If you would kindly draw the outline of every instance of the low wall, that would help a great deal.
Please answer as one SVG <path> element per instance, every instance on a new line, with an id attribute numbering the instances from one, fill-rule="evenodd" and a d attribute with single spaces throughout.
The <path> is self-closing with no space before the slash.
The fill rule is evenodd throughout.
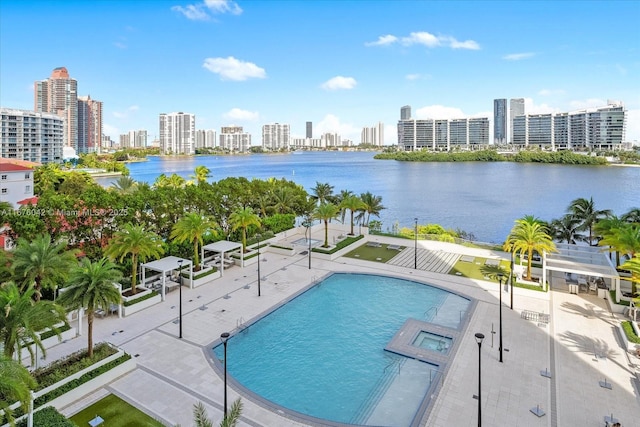
<path id="1" fill-rule="evenodd" d="M 126 317 L 126 316 L 130 315 L 154 305 L 162 301 L 160 293 L 145 300 L 135 304 L 127 306 L 123 305 L 122 310 L 122 315 Z"/>
<path id="2" fill-rule="evenodd" d="M 51 337 L 41 340 L 44 348 L 48 349 L 62 342 L 76 337 L 76 330 L 75 326 L 70 329 L 61 333 L 59 338 L 55 335 Z M 31 357 L 27 348 L 22 348 L 21 352 L 21 356 L 20 360 Z M 34 353 L 41 353 L 37 356 L 42 356 L 40 349 L 36 352 L 35 348 L 33 348 Z M 35 365 L 39 365 L 37 361 Z M 29 347 L 34 347 L 32 345 Z"/>

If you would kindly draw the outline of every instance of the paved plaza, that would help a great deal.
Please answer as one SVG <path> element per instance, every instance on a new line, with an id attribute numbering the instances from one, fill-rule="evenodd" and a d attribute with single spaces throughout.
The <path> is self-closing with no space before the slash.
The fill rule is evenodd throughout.
<path id="1" fill-rule="evenodd" d="M 604 416 L 613 414 L 625 427 L 637 425 L 640 419 L 640 396 L 638 382 L 640 359 L 625 348 L 618 330 L 621 315 L 610 313 L 605 300 L 592 295 L 553 291 L 545 293 L 516 288 L 514 292 L 514 310 L 509 309 L 510 293 L 503 291 L 503 363 L 499 362 L 498 321 L 499 317 L 498 286 L 494 283 L 445 274 L 439 266 L 453 264 L 460 256 L 507 257 L 502 253 L 439 242 L 417 241 L 422 263 L 414 270 L 414 248 L 405 240 L 368 235 L 358 245 L 374 240 L 388 244 L 410 246 L 387 264 L 343 257 L 330 261 L 312 257 L 311 270 L 302 246 L 292 256 L 264 253 L 261 257 L 261 297 L 257 296 L 257 266 L 228 268 L 221 279 L 194 289 L 183 288 L 183 339 L 178 339 L 178 318 L 179 292 L 168 293 L 166 301 L 125 318 L 112 315 L 97 320 L 94 326 L 94 341 L 110 341 L 135 357 L 137 368 L 88 396 L 60 410 L 70 416 L 109 393 L 116 394 L 167 425 L 192 426 L 192 407 L 199 401 L 203 402 L 213 420 L 219 423 L 223 409 L 223 381 L 210 358 L 210 348 L 222 332 L 235 330 L 331 272 L 371 272 L 426 282 L 475 299 L 477 304 L 460 336 L 458 347 L 428 411 L 420 422 L 420 426 L 477 426 L 478 348 L 473 334 L 481 331 L 486 337 L 482 345 L 482 419 L 486 426 L 604 426 Z M 314 424 L 290 418 L 242 395 L 244 406 L 240 426 L 288 427 Z M 86 346 L 86 335 L 48 349 L 48 362 Z M 550 314 L 550 323 L 539 323 L 520 317 L 523 310 Z M 313 239 L 324 239 L 324 230 L 319 227 L 313 230 Z M 229 403 L 239 397 L 238 390 L 229 387 Z M 292 241 L 305 236 L 291 233 L 282 240 Z M 540 410 L 545 415 L 537 416 L 530 409 Z M 600 381 L 611 386 L 602 388 Z"/>

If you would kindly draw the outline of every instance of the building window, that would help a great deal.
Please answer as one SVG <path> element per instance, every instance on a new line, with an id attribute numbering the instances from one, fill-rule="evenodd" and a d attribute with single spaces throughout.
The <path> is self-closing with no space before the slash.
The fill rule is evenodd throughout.
<path id="1" fill-rule="evenodd" d="M 7 194 L 8 191 L 7 188 L 2 188 L 1 193 L 3 194 Z"/>
<path id="2" fill-rule="evenodd" d="M 25 179 L 30 179 L 30 174 L 28 173 L 25 174 Z"/>
<path id="3" fill-rule="evenodd" d="M 32 186 L 28 185 L 26 186 L 25 187 L 25 194 L 30 194 L 31 192 L 31 187 Z"/>
<path id="4" fill-rule="evenodd" d="M 7 180 L 7 175 L 2 175 L 1 178 L 3 180 Z"/>

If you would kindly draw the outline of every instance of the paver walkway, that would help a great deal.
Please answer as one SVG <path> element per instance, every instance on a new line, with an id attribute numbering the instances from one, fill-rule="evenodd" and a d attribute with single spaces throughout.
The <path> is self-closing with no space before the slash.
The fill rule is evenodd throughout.
<path id="1" fill-rule="evenodd" d="M 312 257 L 312 268 L 308 269 L 308 257 L 298 253 L 288 256 L 265 253 L 261 265 L 261 296 L 257 297 L 257 266 L 229 268 L 222 279 L 196 289 L 183 289 L 183 339 L 177 338 L 178 291 L 167 295 L 167 301 L 123 319 L 112 316 L 96 320 L 94 341 L 110 341 L 136 356 L 137 369 L 61 411 L 69 415 L 92 403 L 106 392 L 114 392 L 166 424 L 192 425 L 192 404 L 202 400 L 216 424 L 222 416 L 223 381 L 213 366 L 209 349 L 222 332 L 234 330 L 330 272 L 372 272 L 422 281 L 477 299 L 477 305 L 466 329 L 462 331 L 457 352 L 442 381 L 441 389 L 420 426 L 477 426 L 477 408 L 478 348 L 473 333 L 482 332 L 486 337 L 482 345 L 482 417 L 486 426 L 602 426 L 604 415 L 612 413 L 627 427 L 640 418 L 640 402 L 636 377 L 638 359 L 622 348 L 616 326 L 621 318 L 608 312 L 605 301 L 591 295 L 573 295 L 560 292 L 544 293 L 515 288 L 513 312 L 507 305 L 509 293 L 503 292 L 503 364 L 498 361 L 499 331 L 498 289 L 495 284 L 422 269 L 413 270 L 413 248 L 409 248 L 404 262 L 383 264 L 348 258 L 324 261 Z M 301 426 L 315 424 L 286 417 L 277 410 L 243 395 L 242 426 Z M 428 254 L 444 253 L 494 258 L 503 254 L 487 250 L 470 248 L 445 243 L 419 241 L 419 248 L 427 265 Z M 59 345 L 49 350 L 49 361 L 86 346 L 86 336 Z M 522 310 L 550 313 L 551 323 L 539 324 L 519 317 Z M 407 246 L 405 240 L 375 236 L 376 240 Z M 538 405 L 547 414 L 539 418 L 529 411 Z M 228 400 L 232 401 L 240 395 L 230 383 Z M 599 387 L 598 381 L 605 379 L 613 385 L 611 390 Z M 316 229 L 312 238 L 323 238 L 323 230 Z M 539 374 L 546 368 L 551 372 L 551 379 Z"/>

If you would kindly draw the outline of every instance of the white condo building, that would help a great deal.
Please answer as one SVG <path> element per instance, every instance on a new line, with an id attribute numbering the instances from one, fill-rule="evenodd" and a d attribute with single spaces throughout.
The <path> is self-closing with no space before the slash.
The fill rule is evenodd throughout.
<path id="1" fill-rule="evenodd" d="M 514 126 L 514 118 L 525 115 L 525 102 L 524 98 L 514 98 L 510 99 L 509 120 L 508 119 L 509 125 L 509 143 L 514 143 L 514 132 L 513 134 Z"/>
<path id="2" fill-rule="evenodd" d="M 196 131 L 196 142 L 195 149 L 206 148 L 215 148 L 217 145 L 217 134 L 216 130 L 210 129 L 201 129 Z"/>
<path id="3" fill-rule="evenodd" d="M 42 163 L 62 163 L 65 138 L 64 118 L 55 114 L 15 109 L 0 108 L 1 122 L 0 157 Z"/>
<path id="4" fill-rule="evenodd" d="M 609 101 L 609 106 L 571 112 L 550 114 L 531 114 L 514 117 L 513 122 L 513 144 L 524 147 L 535 147 L 552 150 L 567 149 L 575 150 L 588 149 L 617 149 L 623 147 L 626 121 L 626 112 L 622 103 L 615 101 Z"/>
<path id="5" fill-rule="evenodd" d="M 172 113 L 161 113 L 159 116 L 160 151 L 164 154 L 176 154 L 191 155 L 195 153 L 195 115 L 189 113 L 176 112 Z"/>
<path id="6" fill-rule="evenodd" d="M 229 126 L 227 127 L 222 127 L 219 139 L 219 145 L 222 149 L 234 152 L 246 152 L 250 150 L 251 144 L 251 134 L 243 131 L 243 127 L 239 126 Z"/>
<path id="7" fill-rule="evenodd" d="M 380 146 L 384 145 L 384 125 L 382 122 L 378 122 L 375 126 L 371 127 L 364 127 L 361 133 L 361 144 L 369 144 L 380 147 Z"/>
<path id="8" fill-rule="evenodd" d="M 0 201 L 9 203 L 14 209 L 18 209 L 23 204 L 33 203 L 34 191 L 34 183 L 33 168 L 18 163 L 12 163 L 12 160 L 8 159 L 0 158 Z"/>
<path id="9" fill-rule="evenodd" d="M 262 145 L 263 149 L 272 151 L 289 150 L 290 146 L 290 124 L 283 124 L 275 123 L 271 124 L 263 125 L 262 130 Z"/>
<path id="10" fill-rule="evenodd" d="M 148 134 L 146 130 L 132 130 L 127 133 L 119 135 L 119 144 L 120 148 L 146 148 L 148 139 Z"/>
<path id="11" fill-rule="evenodd" d="M 398 125 L 398 147 L 408 151 L 414 151 L 426 148 L 430 150 L 450 150 L 454 148 L 475 149 L 486 147 L 489 143 L 489 118 L 481 118 L 445 119 L 417 119 L 399 120 Z"/>

